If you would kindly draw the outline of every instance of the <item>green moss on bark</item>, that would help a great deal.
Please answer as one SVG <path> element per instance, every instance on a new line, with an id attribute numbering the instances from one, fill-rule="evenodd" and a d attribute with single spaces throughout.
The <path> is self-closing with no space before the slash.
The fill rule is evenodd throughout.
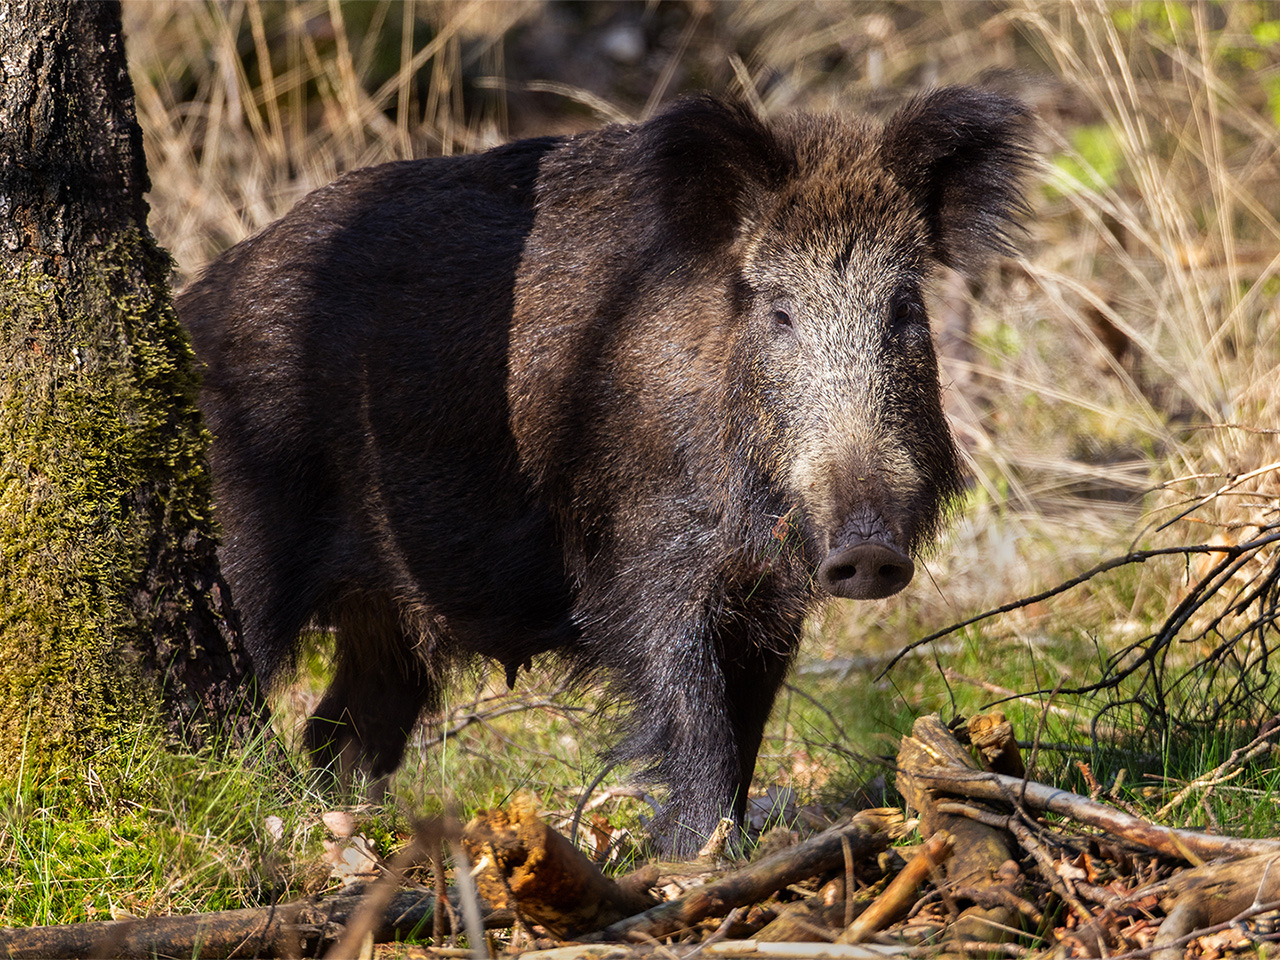
<path id="1" fill-rule="evenodd" d="M 137 730 L 137 720 L 159 716 L 164 665 L 156 663 L 157 638 L 192 616 L 190 594 L 164 572 L 165 558 L 211 535 L 209 480 L 204 457 L 207 438 L 197 414 L 194 359 L 173 310 L 167 280 L 168 256 L 135 230 L 77 258 L 74 283 L 59 275 L 54 260 L 30 259 L 16 274 L 0 278 L 0 349 L 4 350 L 0 405 L 0 761 L 12 769 L 22 744 L 27 742 L 28 766 L 66 765 L 113 749 L 119 730 Z"/>

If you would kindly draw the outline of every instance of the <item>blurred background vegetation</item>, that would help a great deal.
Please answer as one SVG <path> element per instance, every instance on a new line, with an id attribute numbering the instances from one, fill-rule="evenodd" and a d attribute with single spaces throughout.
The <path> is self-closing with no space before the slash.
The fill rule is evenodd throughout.
<path id="1" fill-rule="evenodd" d="M 880 764 L 918 713 L 967 714 L 998 700 L 1035 750 L 1035 776 L 1078 784 L 1088 774 L 1149 804 L 1215 764 L 1277 714 L 1277 687 L 1267 659 L 1278 638 L 1277 535 L 1280 511 L 1280 4 L 1250 0 L 1226 3 L 954 2 L 427 0 L 397 2 L 124 0 L 127 40 L 152 182 L 152 230 L 175 257 L 180 278 L 281 215 L 303 194 L 351 168 L 396 159 L 475 151 L 512 139 L 643 119 L 679 93 L 703 89 L 747 99 L 766 115 L 801 109 L 883 113 L 927 85 L 981 81 L 1022 97 L 1036 109 L 1040 157 L 1021 252 L 975 285 L 940 274 L 932 307 L 950 413 L 974 478 L 962 517 L 905 594 L 882 602 L 834 605 L 815 623 L 757 768 L 762 811 L 790 820 L 887 790 Z M 567 813 L 597 773 L 605 728 L 590 697 L 557 689 L 551 677 L 509 696 L 498 673 L 476 667 L 439 722 L 425 725 L 377 828 L 393 843 L 397 811 L 481 806 L 522 788 Z M 163 912 L 214 873 L 219 903 L 254 902 L 316 881 L 303 867 L 281 868 L 316 847 L 321 800 L 303 788 L 264 788 L 243 772 L 222 771 L 217 840 L 176 787 L 154 786 L 152 804 L 190 860 L 186 887 L 163 874 L 126 895 L 133 911 Z M 1163 817 L 1241 832 L 1276 832 L 1274 762 L 1262 753 L 1243 782 L 1201 791 Z M 1190 544 L 1219 549 L 1119 565 L 1071 590 L 953 632 L 881 672 L 902 646 L 984 610 L 1036 594 L 1113 557 Z M 0 901 L 0 915 L 61 920 L 103 911 L 103 894 L 45 883 L 30 901 Z M 595 830 L 607 840 L 646 812 L 615 770 L 595 793 Z M 325 671 L 322 638 L 301 683 L 278 696 L 278 724 L 291 737 Z M 8 863 L 58 862 L 56 837 L 15 834 L 8 824 Z M 286 819 L 284 846 L 261 823 L 274 809 Z M 21 889 L 37 890 L 40 868 L 14 874 Z M 215 776 L 184 765 L 175 779 Z"/>

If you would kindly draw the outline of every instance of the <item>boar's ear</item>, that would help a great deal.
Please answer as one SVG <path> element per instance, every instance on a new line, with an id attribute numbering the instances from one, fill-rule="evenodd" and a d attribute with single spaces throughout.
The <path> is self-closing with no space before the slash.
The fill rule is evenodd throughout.
<path id="1" fill-rule="evenodd" d="M 732 240 L 741 224 L 758 214 L 769 191 L 776 190 L 795 168 L 794 158 L 747 105 L 700 96 L 679 100 L 674 106 L 637 128 L 641 181 L 646 192 L 657 204 L 664 223 L 675 230 L 670 240 L 687 252 L 692 248 L 713 249 Z"/>
<path id="2" fill-rule="evenodd" d="M 885 127 L 883 146 L 886 162 L 898 180 L 919 198 L 929 223 L 934 256 L 945 265 L 967 272 L 975 271 L 989 254 L 1011 252 L 1009 230 L 1026 207 L 1020 190 L 1022 178 L 1030 162 L 1028 109 L 1019 101 L 987 90 L 959 86 L 943 88 L 918 96 L 895 113 Z"/>

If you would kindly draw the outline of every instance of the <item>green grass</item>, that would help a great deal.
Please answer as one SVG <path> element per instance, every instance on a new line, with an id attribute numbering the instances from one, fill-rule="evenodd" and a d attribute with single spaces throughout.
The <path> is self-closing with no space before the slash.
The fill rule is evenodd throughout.
<path id="1" fill-rule="evenodd" d="M 123 769 L 61 771 L 41 780 L 25 779 L 7 784 L 0 816 L 0 890 L 0 922 L 7 924 L 62 923 L 119 916 L 227 908 L 260 900 L 274 884 L 269 863 L 271 851 L 263 821 L 272 812 L 296 821 L 297 813 L 278 797 L 279 779 L 251 767 L 251 757 L 222 762 L 208 757 L 178 757 L 157 748 L 156 741 L 143 732 L 129 765 Z"/>
<path id="2" fill-rule="evenodd" d="M 274 745 L 261 741 L 241 751 L 189 753 L 167 747 L 157 731 L 141 729 L 127 764 L 60 771 L 38 778 L 25 775 L 5 780 L 0 801 L 0 926 L 53 924 L 223 910 L 287 901 L 340 887 L 323 860 L 328 832 L 322 817 L 335 809 L 355 813 L 357 832 L 368 838 L 382 856 L 390 856 L 408 841 L 413 830 L 401 807 L 365 805 L 354 792 L 335 789 L 303 764 L 296 767 Z"/>

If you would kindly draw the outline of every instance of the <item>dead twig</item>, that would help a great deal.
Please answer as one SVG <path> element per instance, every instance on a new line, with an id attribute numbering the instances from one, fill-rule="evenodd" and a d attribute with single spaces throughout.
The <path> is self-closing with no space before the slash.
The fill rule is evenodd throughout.
<path id="1" fill-rule="evenodd" d="M 453 722 L 449 728 L 435 735 L 421 739 L 418 744 L 424 751 L 438 746 L 447 741 L 457 737 L 467 728 L 478 723 L 483 725 L 492 720 L 507 715 L 541 709 L 553 710 L 564 713 L 585 713 L 589 708 L 560 702 L 554 698 L 568 689 L 561 686 L 546 696 L 533 698 L 521 695 L 513 700 L 510 694 L 478 700 L 452 711 Z M 480 709 L 480 705 L 486 702 L 496 702 L 500 705 L 487 709 Z"/>
<path id="2" fill-rule="evenodd" d="M 1163 556 L 1205 554 L 1219 554 L 1235 558 L 1280 540 L 1280 533 L 1275 533 L 1238 544 L 1208 544 L 1188 545 L 1131 552 L 1096 565 L 1083 573 L 1040 593 L 1001 605 L 947 626 L 905 646 L 894 655 L 876 677 L 877 681 L 882 680 L 895 665 L 911 651 L 981 621 L 1044 601 L 1065 592 L 1113 569 Z M 1065 692 L 1087 692 L 1095 687 L 1086 687 Z"/>
<path id="3" fill-rule="evenodd" d="M 849 924 L 836 940 L 837 943 L 859 943 L 907 914 L 916 900 L 917 889 L 937 871 L 938 866 L 952 854 L 953 840 L 947 833 L 939 832 L 929 837 L 916 854 L 863 913 Z"/>
<path id="4" fill-rule="evenodd" d="M 945 679 L 957 683 L 962 683 L 999 696 L 1002 701 L 1026 703 L 1041 711 L 1046 711 L 1074 721 L 1078 720 L 1080 712 L 1044 702 L 1043 697 L 1021 694 L 1011 689 L 991 682 L 970 677 L 950 668 L 944 668 L 942 672 Z"/>
<path id="5" fill-rule="evenodd" d="M 1280 900 L 1264 903 L 1258 903 L 1242 911 L 1228 920 L 1182 934 L 1164 943 L 1154 943 L 1150 946 L 1120 953 L 1109 955 L 1108 960 L 1140 960 L 1160 954 L 1166 956 L 1183 957 L 1180 949 L 1194 940 L 1217 933 L 1237 925 L 1253 917 L 1280 909 Z M 1176 951 L 1171 954 L 1165 951 Z"/>
<path id="6" fill-rule="evenodd" d="M 1010 817 L 1007 825 L 1021 846 L 1031 854 L 1039 872 L 1051 887 L 1070 908 L 1083 925 L 1088 925 L 1094 918 L 1092 912 L 1083 905 L 1076 893 L 1071 880 L 1058 874 L 1054 866 L 1053 859 L 1045 847 L 1029 828 L 1016 817 Z"/>

